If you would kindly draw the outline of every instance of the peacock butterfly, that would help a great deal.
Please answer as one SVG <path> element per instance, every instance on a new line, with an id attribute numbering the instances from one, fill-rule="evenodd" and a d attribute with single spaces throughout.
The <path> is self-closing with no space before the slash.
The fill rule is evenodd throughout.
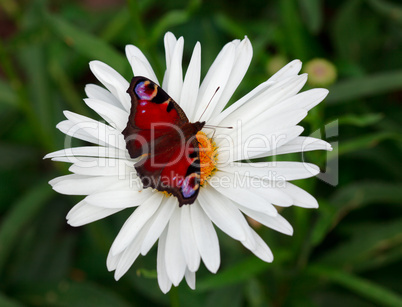
<path id="1" fill-rule="evenodd" d="M 180 207 L 185 204 L 192 204 L 197 197 L 200 187 L 200 168 L 199 145 L 196 135 L 204 126 L 205 122 L 190 123 L 184 112 L 176 102 L 159 86 L 145 77 L 134 77 L 127 91 L 131 98 L 131 109 L 126 128 L 122 132 L 125 138 L 127 150 L 131 158 L 141 158 L 134 166 L 143 184 L 143 188 L 151 187 L 161 191 L 165 191 L 177 197 Z"/>

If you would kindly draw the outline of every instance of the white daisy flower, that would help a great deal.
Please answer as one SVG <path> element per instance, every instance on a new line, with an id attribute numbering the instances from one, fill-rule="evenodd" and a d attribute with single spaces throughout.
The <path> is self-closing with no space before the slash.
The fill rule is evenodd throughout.
<path id="1" fill-rule="evenodd" d="M 65 149 L 46 155 L 53 160 L 73 163 L 69 169 L 73 174 L 59 177 L 49 181 L 54 190 L 62 194 L 86 196 L 67 215 L 68 223 L 73 226 L 80 226 L 103 218 L 127 208 L 135 208 L 125 223 L 111 246 L 107 261 L 107 269 L 115 272 L 115 280 L 119 279 L 127 272 L 139 255 L 146 255 L 158 239 L 157 264 L 158 284 L 165 294 L 173 285 L 177 286 L 184 277 L 191 288 L 195 290 L 195 273 L 199 268 L 201 260 L 209 271 L 216 273 L 220 265 L 220 253 L 218 239 L 214 225 L 231 237 L 237 240 L 263 261 L 270 262 L 274 260 L 271 250 L 246 221 L 245 215 L 268 227 L 291 236 L 293 228 L 277 211 L 276 206 L 286 207 L 293 205 L 308 208 L 318 208 L 315 198 L 289 181 L 311 177 L 320 173 L 317 166 L 301 162 L 236 162 L 256 158 L 313 150 L 331 150 L 331 146 L 323 140 L 300 136 L 304 128 L 297 125 L 307 114 L 308 110 L 323 100 L 329 92 L 325 89 L 314 89 L 298 94 L 308 78 L 306 74 L 298 75 L 302 65 L 299 60 L 292 61 L 273 76 L 227 108 L 225 107 L 248 69 L 252 56 L 252 47 L 247 37 L 242 40 L 235 40 L 225 45 L 213 63 L 200 86 L 201 46 L 197 42 L 184 78 L 182 74 L 183 37 L 177 38 L 171 33 L 167 33 L 164 40 L 166 53 L 166 67 L 162 87 L 184 111 L 190 122 L 205 121 L 207 125 L 232 128 L 203 129 L 197 136 L 200 146 L 207 149 L 199 156 L 204 164 L 201 170 L 201 188 L 194 204 L 180 206 L 177 198 L 150 188 L 144 189 L 134 167 L 138 159 L 130 159 L 122 132 L 127 125 L 132 103 L 128 93 L 129 83 L 111 67 L 99 61 L 90 62 L 91 70 L 104 87 L 92 84 L 87 85 L 85 103 L 102 117 L 107 124 L 67 111 L 63 112 L 68 119 L 57 124 L 57 128 L 68 136 L 80 139 L 97 145 Z M 135 76 L 142 76 L 160 84 L 150 64 L 142 52 L 136 46 L 128 45 L 125 52 Z"/>

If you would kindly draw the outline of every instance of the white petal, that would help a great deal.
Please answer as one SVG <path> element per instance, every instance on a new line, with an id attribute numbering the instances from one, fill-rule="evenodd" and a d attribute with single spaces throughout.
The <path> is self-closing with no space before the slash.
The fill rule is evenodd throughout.
<path id="1" fill-rule="evenodd" d="M 234 129 L 228 130 L 223 130 L 219 131 L 229 136 L 239 134 L 237 130 L 241 129 L 241 134 L 243 139 L 257 136 L 265 131 L 273 131 L 296 125 L 307 115 L 307 111 L 324 99 L 328 92 L 327 90 L 321 89 L 314 89 L 298 94 L 265 109 L 261 109 L 259 113 L 255 113 L 251 121 L 248 113 L 240 114 L 236 122 L 228 123 L 226 119 L 223 123 L 234 126 Z"/>
<path id="2" fill-rule="evenodd" d="M 222 172 L 219 176 L 221 180 L 222 186 L 216 185 L 214 186 L 216 189 L 227 197 L 253 210 L 260 211 L 272 216 L 276 216 L 277 212 L 275 207 L 270 204 L 273 204 L 284 207 L 292 206 L 293 202 L 292 198 L 285 193 L 281 188 L 286 185 L 286 181 L 274 181 L 264 180 L 255 177 L 241 176 L 237 174 L 232 177 L 230 173 L 222 174 Z M 230 188 L 226 187 L 229 185 L 224 180 L 228 179 L 233 183 Z"/>
<path id="3" fill-rule="evenodd" d="M 236 148 L 233 143 L 231 143 L 224 147 L 224 139 L 219 140 L 218 151 L 219 158 L 218 163 L 219 167 L 225 166 L 233 161 L 246 160 L 266 156 L 266 153 L 282 146 L 300 135 L 304 129 L 300 126 L 296 126 L 287 128 L 265 134 L 256 135 L 252 138 L 242 139 L 238 142 Z M 230 138 L 226 138 L 227 141 L 232 142 Z"/>
<path id="4" fill-rule="evenodd" d="M 291 97 L 283 101 L 279 104 L 272 108 L 271 112 L 286 112 L 287 110 L 291 110 L 297 108 L 301 108 L 306 110 L 310 110 L 322 101 L 328 95 L 329 91 L 326 89 L 317 88 L 315 89 L 308 90 Z"/>
<path id="5" fill-rule="evenodd" d="M 107 145 L 119 148 L 123 150 L 127 147 L 123 136 L 121 132 L 112 127 L 99 122 L 87 117 L 68 111 L 63 111 L 64 114 L 73 125 L 66 131 L 62 130 L 59 125 L 64 122 L 59 123 L 56 127 L 60 129 L 64 133 L 71 136 L 76 137 L 76 133 L 82 132 L 92 137 L 96 140 L 95 144 L 102 145 Z"/>
<path id="6" fill-rule="evenodd" d="M 260 133 L 265 130 L 274 131 L 287 128 L 293 126 L 297 125 L 307 114 L 307 110 L 299 108 L 294 107 L 279 111 L 274 108 L 272 108 L 267 111 L 262 113 L 255 118 L 254 124 L 246 123 L 245 128 L 248 126 L 252 129 L 248 129 L 248 136 L 253 133 Z"/>
<path id="7" fill-rule="evenodd" d="M 279 147 L 277 143 L 285 137 L 277 132 L 286 131 L 293 128 L 307 115 L 307 111 L 303 109 L 294 109 L 292 110 L 287 110 L 278 114 L 268 111 L 256 116 L 251 122 L 239 122 L 233 125 L 233 129 L 221 132 L 216 140 L 218 146 L 221 145 L 222 141 L 233 140 L 233 147 L 238 147 L 240 143 L 242 147 L 247 146 L 256 142 L 261 142 L 268 143 L 272 149 Z"/>
<path id="8" fill-rule="evenodd" d="M 305 208 L 318 208 L 318 203 L 316 199 L 310 194 L 304 190 L 295 185 L 291 183 L 287 182 L 285 187 L 281 188 L 282 191 L 286 193 L 292 198 L 293 202 L 294 205 L 297 206 Z"/>
<path id="9" fill-rule="evenodd" d="M 289 222 L 280 215 L 272 216 L 259 212 L 250 209 L 240 205 L 237 205 L 241 211 L 242 211 L 247 215 L 258 222 L 272 229 L 277 231 L 288 235 L 292 235 L 293 233 L 293 229 Z"/>
<path id="10" fill-rule="evenodd" d="M 88 172 L 89 174 L 81 174 L 84 175 L 88 175 L 94 172 L 95 173 L 100 172 L 97 176 L 101 175 L 103 176 L 112 175 L 116 175 L 119 173 L 114 174 L 114 168 L 119 168 L 124 176 L 125 167 L 130 168 L 136 175 L 136 173 L 133 167 L 134 161 L 130 160 L 110 158 L 89 156 L 60 156 L 58 157 L 52 158 L 52 161 L 57 161 L 71 163 L 78 169 L 82 168 L 84 173 Z M 92 171 L 92 169 L 97 169 L 98 167 L 99 171 Z"/>
<path id="11" fill-rule="evenodd" d="M 242 205 L 248 208 L 261 212 L 263 212 L 269 215 L 276 216 L 277 212 L 276 208 L 266 199 L 264 199 L 258 191 L 262 187 L 252 189 L 253 183 L 249 182 L 246 178 L 242 178 L 227 172 L 217 172 L 214 177 L 209 180 L 209 184 L 215 189 L 222 194 L 233 201 Z"/>
<path id="12" fill-rule="evenodd" d="M 166 244 L 167 230 L 167 226 L 166 228 L 162 233 L 159 239 L 157 257 L 157 273 L 158 283 L 160 288 L 163 293 L 167 293 L 170 289 L 172 285 L 172 283 L 168 277 L 166 270 L 165 255 Z"/>
<path id="13" fill-rule="evenodd" d="M 114 276 L 116 280 L 119 280 L 129 269 L 138 257 L 140 253 L 140 248 L 143 240 L 145 236 L 149 229 L 147 225 L 142 228 L 138 234 L 127 248 L 121 253 L 116 267 Z"/>
<path id="14" fill-rule="evenodd" d="M 90 68 L 93 73 L 97 78 L 117 99 L 121 104 L 124 109 L 128 112 L 130 112 L 131 106 L 131 99 L 127 91 L 129 87 L 129 83 L 116 71 L 105 63 L 98 61 L 91 61 L 89 64 Z"/>
<path id="15" fill-rule="evenodd" d="M 224 90 L 234 63 L 235 57 L 235 45 L 232 43 L 228 43 L 223 48 L 211 66 L 200 87 L 197 102 L 197 110 L 194 117 L 198 120 L 208 121 L 212 114 Z"/>
<path id="16" fill-rule="evenodd" d="M 116 255 L 120 253 L 130 245 L 133 240 L 147 222 L 153 215 L 159 207 L 163 197 L 161 193 L 155 193 L 144 201 L 131 215 L 126 221 L 122 227 L 119 233 L 116 237 L 111 247 L 111 250 L 114 255 Z"/>
<path id="17" fill-rule="evenodd" d="M 167 32 L 164 37 L 165 55 L 167 65 L 170 65 L 172 56 L 174 51 L 175 46 L 177 42 L 177 40 L 175 36 L 170 32 Z"/>
<path id="18" fill-rule="evenodd" d="M 101 142 L 98 138 L 93 136 L 83 129 L 84 127 L 87 131 L 89 129 L 93 129 L 95 133 L 96 130 L 97 132 L 98 124 L 91 124 L 85 125 L 85 127 L 80 126 L 68 120 L 64 120 L 66 121 L 59 122 L 56 126 L 57 130 L 58 129 L 63 133 L 69 136 L 88 142 L 95 144 L 102 145 L 106 145 L 105 143 Z M 71 139 L 66 138 L 67 143 L 69 141 L 70 143 L 65 145 L 67 146 L 71 146 Z"/>
<path id="19" fill-rule="evenodd" d="M 79 175 L 71 174 L 73 175 L 67 175 L 56 178 L 50 181 L 49 182 L 53 189 L 59 193 L 69 195 L 86 195 L 100 191 L 104 190 L 105 188 L 114 183 L 118 180 L 117 177 L 112 176 L 102 177 L 90 177 Z"/>
<path id="20" fill-rule="evenodd" d="M 146 201 L 154 192 L 150 189 L 146 189 L 139 191 L 113 191 L 101 192 L 88 195 L 85 199 L 87 203 L 96 206 L 107 208 L 120 208 L 135 207 L 140 205 Z"/>
<path id="21" fill-rule="evenodd" d="M 125 163 L 132 167 L 136 160 L 132 159 L 128 160 L 124 159 L 120 159 L 98 156 L 77 156 L 71 155 L 69 156 L 59 156 L 51 159 L 54 161 L 58 161 L 70 163 L 73 163 L 78 166 L 90 168 L 91 167 L 116 167 L 118 163 Z"/>
<path id="22" fill-rule="evenodd" d="M 302 62 L 299 60 L 293 60 L 293 61 L 289 63 L 285 66 L 282 68 L 269 79 L 271 81 L 279 81 L 298 74 L 300 71 L 302 66 Z"/>
<path id="23" fill-rule="evenodd" d="M 85 87 L 85 92 L 88 98 L 99 100 L 103 101 L 120 108 L 120 109 L 124 110 L 123 106 L 115 96 L 107 90 L 102 87 L 98 85 L 92 84 L 87 84 Z"/>
<path id="24" fill-rule="evenodd" d="M 193 224 L 194 235 L 196 239 L 197 246 L 203 261 L 208 270 L 215 274 L 220 265 L 220 254 L 218 238 L 214 228 L 210 220 L 206 215 L 197 201 L 190 206 L 191 217 Z"/>
<path id="25" fill-rule="evenodd" d="M 275 181 L 288 181 L 307 178 L 317 175 L 320 171 L 316 165 L 310 163 L 300 162 L 291 162 L 277 161 L 275 162 L 267 162 L 245 163 L 240 163 L 234 162 L 230 165 L 225 166 L 222 170 L 226 172 L 232 173 L 236 173 L 243 176 L 254 177 L 266 180 Z"/>
<path id="26" fill-rule="evenodd" d="M 193 290 L 195 290 L 196 286 L 196 279 L 195 272 L 189 271 L 191 270 L 186 269 L 185 276 L 186 281 L 189 287 Z"/>
<path id="27" fill-rule="evenodd" d="M 213 125 L 217 125 L 218 124 L 227 117 L 243 105 L 251 101 L 256 97 L 257 97 L 264 92 L 274 84 L 276 82 L 266 81 L 259 85 L 247 94 L 224 110 L 219 114 L 215 114 L 215 116 L 213 116 L 209 122 L 209 124 Z"/>
<path id="28" fill-rule="evenodd" d="M 191 123 L 197 120 L 194 117 L 194 111 L 195 113 L 197 99 L 199 88 L 201 69 L 201 46 L 198 41 L 194 49 L 187 71 L 184 80 L 180 99 L 179 100 L 179 104 L 187 116 Z"/>
<path id="29" fill-rule="evenodd" d="M 170 66 L 175 46 L 177 42 L 176 38 L 171 32 L 167 32 L 164 37 L 165 54 L 166 64 L 166 69 L 164 75 L 162 85 L 162 87 L 166 92 L 168 83 Z"/>
<path id="30" fill-rule="evenodd" d="M 310 137 L 297 137 L 285 144 L 271 151 L 265 153 L 264 156 L 270 156 L 282 154 L 311 151 L 316 150 L 325 150 L 332 151 L 332 146 L 328 143 L 322 140 Z"/>
<path id="31" fill-rule="evenodd" d="M 142 244 L 141 249 L 141 254 L 144 255 L 149 251 L 161 234 L 164 229 L 165 229 L 176 206 L 178 206 L 178 200 L 174 197 L 170 197 L 167 199 L 163 199 L 162 203 L 157 211 L 154 215 L 154 219 L 152 220 L 152 224 L 149 231 Z"/>
<path id="32" fill-rule="evenodd" d="M 236 207 L 227 199 L 210 187 L 206 187 L 201 190 L 198 197 L 199 202 L 204 211 L 214 224 L 218 226 L 220 229 L 233 238 L 237 240 L 241 241 L 246 240 L 245 227 L 248 227 L 247 223 L 244 218 L 244 217 Z"/>
<path id="33" fill-rule="evenodd" d="M 56 177 L 52 179 L 48 182 L 52 187 L 57 184 L 66 180 L 82 179 L 91 178 L 87 176 L 83 176 L 74 174 L 67 174 L 69 175 L 65 175 L 57 177 Z"/>
<path id="34" fill-rule="evenodd" d="M 184 257 L 186 261 L 188 268 L 192 273 L 198 270 L 200 263 L 200 255 L 196 244 L 190 212 L 190 206 L 184 206 L 180 208 L 181 214 L 180 226 L 181 225 L 180 235 Z"/>
<path id="35" fill-rule="evenodd" d="M 250 232 L 253 239 L 256 243 L 254 249 L 250 249 L 254 254 L 262 260 L 266 262 L 272 262 L 273 260 L 273 256 L 272 252 L 265 242 L 262 239 L 254 230 L 250 228 Z"/>
<path id="36" fill-rule="evenodd" d="M 118 161 L 112 164 L 99 165 L 89 163 L 85 166 L 78 166 L 76 162 L 74 165 L 70 166 L 69 171 L 76 174 L 92 176 L 115 176 L 121 178 L 127 178 L 131 172 L 133 176 L 137 174 L 133 167 L 133 163 L 129 161 L 123 160 L 116 160 Z M 67 159 L 71 161 L 73 157 L 68 157 Z M 64 158 L 54 158 L 54 160 L 59 159 L 66 159 Z M 79 161 L 83 159 L 83 157 L 76 160 Z"/>
<path id="37" fill-rule="evenodd" d="M 138 257 L 139 256 L 140 242 L 136 241 L 140 241 L 141 237 L 137 236 L 129 247 L 125 250 L 124 251 L 119 258 L 118 261 L 115 271 L 114 277 L 117 282 L 129 269 Z"/>
<path id="38" fill-rule="evenodd" d="M 252 58 L 253 52 L 251 44 L 246 36 L 236 47 L 236 52 L 232 70 L 228 72 L 229 78 L 223 90 L 218 103 L 214 110 L 215 113 L 220 113 L 226 105 L 243 78 L 250 64 Z"/>
<path id="39" fill-rule="evenodd" d="M 120 131 L 124 130 L 127 125 L 128 117 L 129 117 L 129 113 L 122 109 L 113 105 L 106 103 L 101 100 L 93 99 L 84 99 L 85 103 L 92 109 L 96 112 L 103 118 L 113 127 Z"/>
<path id="40" fill-rule="evenodd" d="M 125 49 L 126 53 L 126 56 L 129 61 L 132 68 L 133 74 L 135 76 L 142 76 L 147 78 L 151 80 L 155 83 L 159 85 L 159 83 L 155 74 L 152 68 L 152 67 L 145 56 L 141 51 L 140 49 L 133 45 L 127 45 Z"/>
<path id="41" fill-rule="evenodd" d="M 81 226 L 101 219 L 108 216 L 123 210 L 123 208 L 112 208 L 114 209 L 107 208 L 103 208 L 94 206 L 87 204 L 84 199 L 76 205 L 71 209 L 67 215 L 67 223 L 75 227 Z"/>
<path id="42" fill-rule="evenodd" d="M 46 155 L 44 159 L 48 158 L 63 157 L 77 157 L 75 158 L 82 157 L 99 157 L 114 158 L 129 159 L 128 152 L 125 150 L 121 150 L 117 148 L 113 147 L 93 146 L 84 146 L 82 147 L 68 148 L 53 152 Z"/>
<path id="43" fill-rule="evenodd" d="M 260 94 L 241 107 L 221 121 L 219 125 L 232 126 L 240 119 L 244 123 L 252 121 L 255 117 L 264 112 L 288 98 L 293 96 L 299 92 L 307 80 L 307 74 L 303 74 L 299 76 L 290 77 L 272 85 Z"/>
<path id="44" fill-rule="evenodd" d="M 134 178 L 137 174 L 133 166 L 135 164 L 131 161 L 120 159 L 102 158 L 88 157 L 58 157 L 51 160 L 57 161 L 61 161 L 65 162 L 74 163 L 69 169 L 71 172 L 82 175 L 95 176 L 115 176 L 121 179 Z M 135 183 L 139 182 L 137 180 Z"/>
<path id="45" fill-rule="evenodd" d="M 121 253 L 117 255 L 113 255 L 110 249 L 107 257 L 106 264 L 106 265 L 109 272 L 115 270 L 117 266 L 122 255 L 122 253 Z"/>
<path id="46" fill-rule="evenodd" d="M 182 247 L 182 243 L 180 239 L 180 208 L 176 207 L 172 215 L 169 223 L 167 236 L 166 240 L 165 255 L 166 271 L 170 280 L 172 281 L 173 285 L 177 286 L 183 278 L 185 273 L 186 267 L 186 262 L 183 254 Z"/>
<path id="47" fill-rule="evenodd" d="M 180 37 L 177 42 L 171 56 L 171 61 L 170 65 L 167 65 L 167 69 L 165 74 L 164 85 L 165 90 L 170 96 L 173 100 L 178 101 L 180 99 L 183 82 L 182 67 L 182 59 L 183 53 L 184 41 L 182 37 Z"/>

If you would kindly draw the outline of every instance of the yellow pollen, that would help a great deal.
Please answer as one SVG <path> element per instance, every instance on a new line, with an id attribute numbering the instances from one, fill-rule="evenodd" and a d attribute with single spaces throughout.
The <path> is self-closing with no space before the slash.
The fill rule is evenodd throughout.
<path id="1" fill-rule="evenodd" d="M 200 149 L 199 153 L 200 161 L 200 168 L 201 174 L 200 183 L 201 187 L 209 177 L 216 171 L 217 157 L 217 148 L 215 144 L 211 139 L 207 137 L 205 133 L 199 131 L 196 135 L 197 141 L 198 139 Z"/>
<path id="2" fill-rule="evenodd" d="M 169 197 L 173 195 L 172 194 L 166 191 L 158 191 L 161 192 L 165 197 Z"/>

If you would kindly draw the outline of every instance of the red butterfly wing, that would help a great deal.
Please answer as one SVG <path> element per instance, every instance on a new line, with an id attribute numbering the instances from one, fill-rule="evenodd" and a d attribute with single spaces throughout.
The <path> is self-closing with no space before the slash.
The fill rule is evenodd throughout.
<path id="1" fill-rule="evenodd" d="M 132 101 L 131 111 L 127 126 L 123 132 L 126 139 L 127 147 L 132 158 L 136 158 L 142 155 L 150 152 L 150 146 L 159 138 L 167 134 L 177 127 L 189 122 L 183 111 L 180 108 L 161 88 L 151 81 L 143 77 L 134 77 L 127 92 L 130 94 Z"/>
<path id="2" fill-rule="evenodd" d="M 172 194 L 178 198 L 180 205 L 193 203 L 198 195 L 200 174 L 199 157 L 199 146 L 195 134 L 201 130 L 205 123 L 190 123 L 183 111 L 171 97 L 152 81 L 143 77 L 134 77 L 128 90 L 132 100 L 132 107 L 127 126 L 123 131 L 126 141 L 128 152 L 133 159 L 144 155 L 143 159 L 136 163 L 135 167 L 145 187 L 151 187 L 161 191 L 165 191 Z"/>

